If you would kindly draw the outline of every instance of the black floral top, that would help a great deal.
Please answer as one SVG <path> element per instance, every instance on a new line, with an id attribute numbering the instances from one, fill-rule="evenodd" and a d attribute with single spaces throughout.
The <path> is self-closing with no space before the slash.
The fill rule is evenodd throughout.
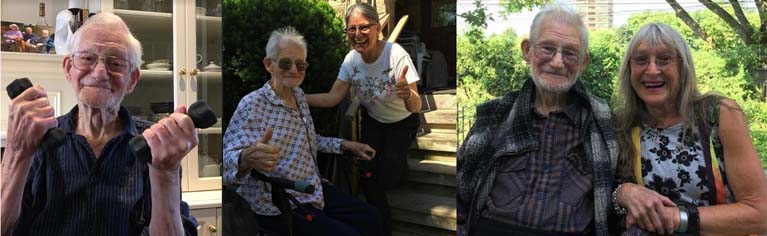
<path id="1" fill-rule="evenodd" d="M 640 139 L 641 143 L 641 170 L 645 186 L 669 198 L 673 201 L 701 206 L 714 205 L 709 202 L 709 194 L 714 194 L 707 183 L 711 177 L 711 169 L 707 168 L 707 164 L 701 142 L 708 142 L 708 137 L 701 138 L 699 134 L 694 134 L 689 130 L 683 134 L 683 122 L 667 128 L 654 128 L 644 125 L 642 126 Z M 734 198 L 729 188 L 725 188 L 727 202 L 734 202 Z M 717 155 L 719 170 L 724 170 L 722 155 Z M 714 145 L 721 145 L 718 139 L 713 139 Z"/>

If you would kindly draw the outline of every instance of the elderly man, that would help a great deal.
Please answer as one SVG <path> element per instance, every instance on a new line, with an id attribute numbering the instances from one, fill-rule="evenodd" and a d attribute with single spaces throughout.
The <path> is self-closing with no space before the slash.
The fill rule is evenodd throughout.
<path id="1" fill-rule="evenodd" d="M 66 79 L 72 86 L 79 103 L 63 116 L 56 118 L 42 87 L 37 86 L 27 89 L 10 102 L 7 146 L 2 162 L 2 235 L 185 235 L 196 235 L 195 221 L 188 216 L 188 208 L 180 199 L 180 161 L 197 143 L 197 133 L 189 116 L 185 115 L 185 106 L 179 106 L 172 115 L 153 125 L 147 122 L 133 119 L 120 104 L 125 95 L 132 92 L 140 77 L 141 46 L 120 18 L 110 13 L 99 13 L 78 30 L 68 45 L 72 54 L 64 58 L 63 65 Z M 127 141 L 142 132 L 145 137 L 153 158 L 151 164 L 134 158 Z M 45 131 L 56 126 L 64 130 L 66 137 L 62 145 L 54 150 L 43 150 L 39 145 Z"/>
<path id="2" fill-rule="evenodd" d="M 476 122 L 458 152 L 458 235 L 608 235 L 607 215 L 610 204 L 610 195 L 617 154 L 617 146 L 612 128 L 610 112 L 606 103 L 586 92 L 577 77 L 589 62 L 587 32 L 580 17 L 571 10 L 558 6 L 549 6 L 536 15 L 532 24 L 529 38 L 520 43 L 523 56 L 530 67 L 531 76 L 519 91 L 514 91 L 502 98 L 478 106 Z"/>
<path id="3" fill-rule="evenodd" d="M 236 192 L 246 200 L 255 214 L 256 219 L 265 232 L 277 235 L 286 235 L 289 229 L 287 223 L 279 216 L 282 212 L 273 203 L 270 188 L 267 183 L 251 177 L 248 173 L 253 169 L 260 171 L 268 175 L 296 181 L 304 181 L 314 186 L 316 190 L 311 194 L 288 191 L 300 203 L 300 207 L 293 206 L 296 214 L 286 213 L 294 216 L 292 229 L 295 235 L 382 235 L 381 217 L 376 209 L 350 196 L 338 192 L 331 185 L 323 183 L 316 165 L 316 151 L 335 153 L 350 152 L 365 160 L 370 160 L 375 151 L 367 145 L 335 138 L 322 137 L 316 134 L 305 94 L 299 86 L 303 81 L 308 64 L 306 62 L 307 52 L 305 39 L 292 27 L 286 27 L 273 31 L 266 46 L 267 55 L 263 61 L 264 67 L 271 75 L 271 79 L 261 88 L 245 96 L 240 102 L 225 133 L 224 144 L 225 183 L 240 184 Z M 312 222 L 296 215 L 312 214 Z"/>

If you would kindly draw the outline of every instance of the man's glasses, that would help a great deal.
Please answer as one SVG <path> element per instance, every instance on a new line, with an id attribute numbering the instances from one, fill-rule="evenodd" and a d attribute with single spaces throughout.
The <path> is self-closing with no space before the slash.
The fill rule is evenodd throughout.
<path id="1" fill-rule="evenodd" d="M 79 70 L 85 71 L 89 71 L 93 70 L 98 63 L 103 60 L 104 66 L 108 72 L 117 73 L 124 73 L 128 71 L 131 66 L 130 62 L 126 59 L 121 57 L 111 56 L 100 56 L 94 53 L 86 52 L 76 52 L 70 56 L 73 63 L 73 66 Z"/>
<path id="2" fill-rule="evenodd" d="M 293 65 L 295 65 L 297 70 L 297 71 L 302 72 L 306 71 L 309 65 L 308 63 L 301 61 L 297 61 L 293 62 L 288 59 L 281 59 L 277 61 L 274 62 L 277 62 L 279 68 L 283 70 L 290 70 Z"/>
<path id="3" fill-rule="evenodd" d="M 665 69 L 676 62 L 680 58 L 673 55 L 660 55 L 655 57 L 654 56 L 654 61 L 656 68 L 661 69 Z M 631 56 L 630 61 L 631 66 L 636 68 L 640 70 L 646 68 L 650 63 L 650 56 L 640 55 L 638 56 Z"/>
<path id="4" fill-rule="evenodd" d="M 352 34 L 358 31 L 364 34 L 366 34 L 370 32 L 371 27 L 377 24 L 378 23 L 372 23 L 363 25 L 355 26 L 349 26 L 345 29 L 347 34 Z"/>
<path id="5" fill-rule="evenodd" d="M 559 48 L 553 45 L 547 44 L 535 44 L 533 47 L 533 52 L 535 56 L 543 60 L 552 60 L 558 52 L 561 55 L 564 63 L 569 65 L 573 65 L 577 64 L 581 62 L 581 57 L 579 51 L 574 49 L 566 48 Z"/>

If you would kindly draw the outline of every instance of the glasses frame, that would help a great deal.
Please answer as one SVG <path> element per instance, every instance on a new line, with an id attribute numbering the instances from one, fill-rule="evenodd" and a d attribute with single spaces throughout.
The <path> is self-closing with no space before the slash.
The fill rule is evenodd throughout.
<path id="1" fill-rule="evenodd" d="M 542 44 L 536 43 L 532 43 L 531 49 L 536 57 L 542 60 L 548 61 L 553 60 L 556 55 L 558 54 L 562 55 L 562 60 L 564 64 L 569 65 L 577 65 L 581 63 L 585 57 L 581 51 L 582 50 L 577 50 L 545 44 L 542 46 L 549 46 L 556 47 L 556 50 L 552 52 L 545 52 L 540 50 L 545 50 L 547 49 L 541 48 Z M 566 51 L 574 51 L 573 55 L 575 56 L 575 59 L 570 58 L 562 53 Z M 544 55 L 539 54 L 543 53 Z M 535 48 L 539 48 L 538 50 Z M 547 54 L 552 53 L 549 55 Z"/>
<path id="2" fill-rule="evenodd" d="M 348 26 L 344 29 L 347 34 L 353 34 L 357 32 L 359 32 L 363 34 L 366 34 L 370 32 L 372 26 L 377 25 L 379 24 L 377 23 L 369 23 L 369 24 L 354 26 Z"/>
<path id="3" fill-rule="evenodd" d="M 270 59 L 275 63 L 276 63 L 278 68 L 285 71 L 289 71 L 293 66 L 295 66 L 297 71 L 300 72 L 304 72 L 308 70 L 309 64 L 308 62 L 296 63 L 296 61 L 291 61 L 288 59 L 283 58 L 279 60 L 275 59 Z M 302 64 L 304 66 L 298 66 Z M 290 66 L 285 66 L 285 65 L 289 65 Z"/>
<path id="4" fill-rule="evenodd" d="M 84 71 L 93 71 L 99 63 L 103 64 L 106 71 L 110 73 L 119 73 L 117 74 L 123 73 L 130 72 L 134 66 L 128 59 L 114 56 L 105 56 L 90 52 L 84 51 L 79 51 L 69 55 L 70 59 L 72 62 L 72 66 L 79 70 Z M 76 56 L 84 53 L 94 55 L 97 57 L 97 61 L 92 65 L 88 68 L 81 68 L 82 65 L 78 66 L 80 60 Z M 126 66 L 124 71 L 116 71 L 110 68 L 108 60 L 110 59 L 116 59 L 125 61 Z"/>
<path id="5" fill-rule="evenodd" d="M 629 56 L 629 64 L 633 69 L 640 70 L 644 70 L 648 68 L 651 63 L 654 63 L 656 68 L 659 70 L 663 70 L 668 68 L 672 65 L 682 60 L 682 58 L 677 55 L 671 56 L 671 58 L 666 60 L 661 60 L 660 64 L 658 60 L 658 55 L 651 56 L 647 56 L 646 61 L 637 59 L 637 58 L 642 56 Z"/>

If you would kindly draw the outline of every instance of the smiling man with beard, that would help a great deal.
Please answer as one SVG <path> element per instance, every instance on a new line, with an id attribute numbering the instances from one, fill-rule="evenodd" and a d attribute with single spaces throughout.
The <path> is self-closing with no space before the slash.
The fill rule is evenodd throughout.
<path id="1" fill-rule="evenodd" d="M 580 17 L 570 9 L 559 6 L 549 6 L 536 15 L 530 30 L 530 37 L 520 44 L 523 55 L 531 70 L 531 76 L 519 91 L 512 92 L 504 97 L 478 106 L 476 121 L 458 152 L 458 235 L 608 235 L 607 217 L 610 207 L 610 195 L 618 151 L 609 108 L 605 102 L 587 92 L 577 78 L 589 62 L 588 47 L 588 33 Z"/>

